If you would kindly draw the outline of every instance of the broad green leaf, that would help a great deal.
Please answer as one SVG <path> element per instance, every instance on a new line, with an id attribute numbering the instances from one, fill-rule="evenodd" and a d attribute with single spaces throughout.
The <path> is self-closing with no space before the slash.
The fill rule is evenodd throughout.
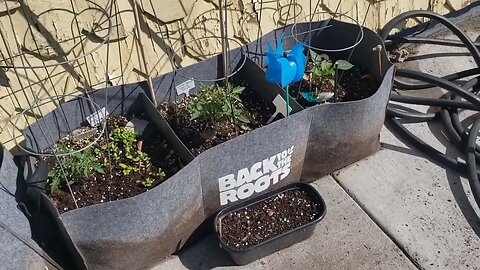
<path id="1" fill-rule="evenodd" d="M 324 60 L 321 63 L 320 68 L 321 66 L 322 71 L 329 71 L 331 70 L 333 65 L 332 64 L 330 61 Z"/>
<path id="2" fill-rule="evenodd" d="M 351 69 L 354 65 L 349 62 L 345 60 L 338 60 L 334 63 L 336 64 L 338 69 L 341 70 L 347 70 Z"/>
<path id="3" fill-rule="evenodd" d="M 316 66 L 312 71 L 313 75 L 317 77 L 322 77 L 323 75 L 323 74 L 322 70 L 318 67 Z"/>

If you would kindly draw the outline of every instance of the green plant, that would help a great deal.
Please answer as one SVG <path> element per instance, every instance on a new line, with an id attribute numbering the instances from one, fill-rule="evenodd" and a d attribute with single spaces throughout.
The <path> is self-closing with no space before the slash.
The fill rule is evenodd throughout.
<path id="1" fill-rule="evenodd" d="M 109 135 L 110 140 L 107 146 L 114 161 L 119 161 L 123 156 L 126 160 L 126 163 L 119 163 L 118 165 L 122 170 L 122 174 L 126 176 L 134 172 L 140 172 L 142 168 L 150 163 L 150 157 L 145 153 L 140 150 L 136 149 L 136 144 L 137 140 L 135 132 L 130 128 L 124 127 L 120 127 L 112 130 Z"/>
<path id="2" fill-rule="evenodd" d="M 137 136 L 133 129 L 125 127 L 116 127 L 109 134 L 109 140 L 101 144 L 95 144 L 85 150 L 78 152 L 73 151 L 74 148 L 66 144 L 57 144 L 56 149 L 56 154 L 69 154 L 64 156 L 59 157 L 59 161 L 55 167 L 49 172 L 48 179 L 50 186 L 52 192 L 60 187 L 65 178 L 62 169 L 71 183 L 90 176 L 93 172 L 104 173 L 105 166 L 110 166 L 111 171 L 116 172 L 120 171 L 122 176 L 127 176 L 133 173 L 139 173 L 148 177 L 140 183 L 147 188 L 153 186 L 154 182 L 165 177 L 165 174 L 160 167 L 156 172 L 151 165 L 151 160 L 147 153 L 143 152 L 137 148 Z M 91 141 L 84 140 L 78 145 L 87 144 Z M 107 150 L 110 155 L 110 161 L 107 155 Z M 99 163 L 98 159 L 103 161 Z M 63 164 L 61 168 L 59 164 Z"/>
<path id="3" fill-rule="evenodd" d="M 148 188 L 152 187 L 155 181 L 155 179 L 151 177 L 148 177 L 143 181 L 141 183 L 144 187 Z M 157 173 L 155 173 L 151 176 L 156 177 L 161 177 L 161 178 L 165 177 L 165 175 L 164 171 L 160 168 L 159 168 Z"/>
<path id="4" fill-rule="evenodd" d="M 153 186 L 154 180 L 153 178 L 149 177 L 147 177 L 143 182 L 142 180 L 142 185 L 147 188 L 149 188 Z"/>
<path id="5" fill-rule="evenodd" d="M 342 59 L 338 60 L 334 63 L 325 55 L 321 55 L 312 50 L 310 50 L 311 59 L 314 66 L 312 70 L 312 76 L 314 81 L 320 81 L 326 76 L 330 76 L 335 77 L 335 65 L 338 70 L 343 70 L 345 71 L 351 69 L 354 65 L 347 61 Z M 335 80 L 329 79 L 330 83 L 333 85 Z"/>
<path id="6" fill-rule="evenodd" d="M 249 119 L 243 114 L 243 106 L 241 102 L 240 96 L 246 87 L 238 86 L 234 87 L 229 84 L 225 87 L 215 84 L 213 85 L 202 85 L 202 90 L 198 93 L 188 102 L 187 109 L 191 116 L 192 120 L 197 119 L 201 119 L 211 123 L 226 120 L 233 119 L 240 122 L 249 123 Z"/>
<path id="7" fill-rule="evenodd" d="M 92 170 L 99 173 L 105 173 L 103 165 L 96 159 L 95 151 L 90 148 L 75 153 L 73 148 L 64 144 L 57 145 L 56 154 L 65 154 L 65 156 L 61 156 L 58 158 L 56 166 L 48 172 L 48 181 L 52 192 L 59 188 L 66 177 L 72 178 L 69 183 L 74 182 L 79 178 L 83 177 L 87 177 L 91 174 Z"/>

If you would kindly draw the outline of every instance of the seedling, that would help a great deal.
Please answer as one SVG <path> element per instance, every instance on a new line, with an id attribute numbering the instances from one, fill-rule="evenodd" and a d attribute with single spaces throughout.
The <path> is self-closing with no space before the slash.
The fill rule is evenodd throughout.
<path id="1" fill-rule="evenodd" d="M 217 84 L 213 85 L 202 85 L 202 90 L 198 93 L 188 102 L 187 109 L 191 116 L 191 120 L 200 119 L 205 121 L 208 123 L 212 123 L 232 119 L 244 123 L 250 123 L 249 119 L 243 114 L 243 106 L 241 102 L 240 96 L 246 87 L 238 86 L 233 87 L 229 83 L 225 88 Z"/>
<path id="2" fill-rule="evenodd" d="M 105 173 L 103 165 L 98 161 L 93 150 L 89 148 L 82 151 L 71 154 L 64 156 L 59 157 L 60 162 L 65 165 L 62 172 L 62 167 L 56 166 L 48 172 L 48 181 L 50 184 L 51 193 L 52 192 L 59 188 L 64 180 L 63 171 L 67 177 L 71 178 L 71 183 L 73 183 L 82 177 L 88 177 L 91 173 L 93 171 L 100 173 Z M 73 150 L 72 147 L 60 143 L 57 147 L 57 154 L 66 154 L 74 151 Z"/>
<path id="3" fill-rule="evenodd" d="M 91 147 L 79 152 L 74 152 L 74 148 L 66 143 L 58 143 L 56 153 L 59 154 L 69 154 L 59 158 L 55 167 L 48 173 L 48 180 L 51 192 L 61 187 L 67 177 L 70 184 L 91 176 L 95 172 L 104 174 L 107 166 L 115 173 L 120 172 L 124 177 L 134 173 L 148 174 L 146 179 L 140 183 L 147 188 L 152 187 L 155 181 L 163 179 L 166 174 L 160 169 L 157 171 L 151 171 L 150 157 L 137 147 L 137 136 L 133 129 L 125 127 L 117 127 L 110 132 L 108 143 L 103 145 L 94 144 Z M 111 161 L 107 157 L 107 153 L 110 153 Z M 98 161 L 103 155 L 102 162 Z M 58 161 L 63 165 L 60 167 Z M 87 140 L 83 142 L 88 144 Z"/>
<path id="4" fill-rule="evenodd" d="M 334 78 L 336 78 L 336 71 L 341 70 L 345 71 L 351 69 L 354 65 L 349 62 L 345 60 L 339 59 L 333 63 L 328 56 L 323 54 L 319 54 L 312 50 L 310 50 L 311 59 L 313 64 L 310 77 L 310 92 L 300 92 L 303 98 L 310 102 L 320 102 L 332 97 L 328 94 L 323 94 L 319 91 L 325 78 L 328 78 L 329 83 L 333 86 L 337 83 Z M 312 92 L 311 87 L 312 82 L 320 86 Z"/>

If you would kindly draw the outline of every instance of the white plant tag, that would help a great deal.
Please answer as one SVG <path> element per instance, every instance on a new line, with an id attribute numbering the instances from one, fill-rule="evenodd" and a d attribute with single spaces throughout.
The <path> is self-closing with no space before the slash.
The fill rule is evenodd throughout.
<path id="1" fill-rule="evenodd" d="M 278 94 L 273 101 L 274 106 L 276 107 L 276 111 L 275 112 L 267 122 L 268 123 L 272 122 L 275 117 L 279 114 L 281 114 L 285 117 L 287 116 L 286 107 L 286 101 Z M 290 105 L 289 108 L 289 112 L 292 112 L 292 109 Z"/>
<path id="2" fill-rule="evenodd" d="M 102 109 L 86 117 L 87 122 L 93 127 L 94 127 L 101 123 L 105 118 L 108 114 L 108 113 L 105 107 L 102 108 Z"/>
<path id="3" fill-rule="evenodd" d="M 177 95 L 185 94 L 187 96 L 191 95 L 189 93 L 189 91 L 194 88 L 195 88 L 195 82 L 192 80 L 188 80 L 182 83 L 177 86 L 176 87 Z"/>

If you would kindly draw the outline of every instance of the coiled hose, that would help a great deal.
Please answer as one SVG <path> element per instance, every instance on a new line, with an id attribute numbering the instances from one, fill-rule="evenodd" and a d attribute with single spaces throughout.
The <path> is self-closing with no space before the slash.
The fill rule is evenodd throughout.
<path id="1" fill-rule="evenodd" d="M 480 117 L 477 116 L 472 127 L 469 131 L 462 125 L 458 114 L 459 109 L 470 110 L 476 112 L 480 111 L 479 83 L 480 77 L 480 52 L 478 48 L 480 43 L 475 43 L 456 26 L 445 17 L 429 11 L 411 11 L 399 15 L 387 23 L 381 31 L 381 37 L 388 46 L 396 46 L 400 44 L 413 43 L 433 44 L 466 48 L 475 61 L 477 68 L 462 71 L 442 77 L 438 77 L 422 72 L 398 68 L 394 81 L 394 88 L 407 91 L 412 91 L 436 87 L 441 88 L 449 92 L 448 97 L 442 99 L 409 96 L 392 93 L 390 99 L 392 101 L 409 104 L 415 104 L 441 107 L 440 113 L 426 113 L 406 111 L 393 104 L 389 103 L 387 107 L 387 121 L 393 129 L 397 133 L 408 142 L 442 165 L 452 168 L 469 179 L 469 184 L 476 203 L 480 208 L 480 185 L 478 165 L 480 161 L 480 148 L 475 141 L 480 134 Z M 466 154 L 466 163 L 457 160 L 442 153 L 417 137 L 404 127 L 401 120 L 420 122 L 430 121 L 437 118 L 441 118 L 448 137 L 462 153 Z M 449 29 L 458 37 L 460 41 L 456 40 L 418 37 L 390 37 L 389 34 L 396 25 L 407 19 L 422 17 L 437 21 Z M 422 83 L 410 83 L 402 81 L 398 78 L 413 79 Z M 465 82 L 458 81 L 469 76 L 476 76 Z"/>

